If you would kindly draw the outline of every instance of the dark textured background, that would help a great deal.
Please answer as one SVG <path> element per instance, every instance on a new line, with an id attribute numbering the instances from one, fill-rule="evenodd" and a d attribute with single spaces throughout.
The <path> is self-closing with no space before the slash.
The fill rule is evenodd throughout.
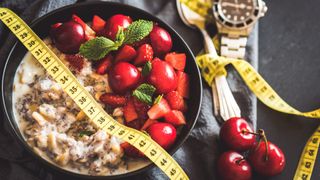
<path id="1" fill-rule="evenodd" d="M 260 21 L 259 32 L 259 71 L 276 91 L 290 104 L 300 110 L 306 111 L 315 109 L 320 107 L 320 86 L 319 82 L 320 74 L 320 1 L 316 0 L 266 0 L 268 7 L 267 15 Z M 279 113 L 269 109 L 260 103 L 258 103 L 258 127 L 264 128 L 268 134 L 269 139 L 281 147 L 287 158 L 287 166 L 283 174 L 271 179 L 283 180 L 288 179 L 292 179 L 299 159 L 300 154 L 306 141 L 319 124 L 319 120 L 311 119 L 289 115 Z M 318 154 L 318 162 L 315 166 L 315 171 L 312 179 L 320 179 L 320 172 L 319 164 L 320 160 Z"/>

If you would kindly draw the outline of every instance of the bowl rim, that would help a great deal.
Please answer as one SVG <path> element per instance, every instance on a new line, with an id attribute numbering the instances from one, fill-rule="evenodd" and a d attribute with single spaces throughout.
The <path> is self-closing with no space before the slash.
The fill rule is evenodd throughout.
<path id="1" fill-rule="evenodd" d="M 47 160 L 39 155 L 35 153 L 22 136 L 16 130 L 11 117 L 10 119 L 9 111 L 6 106 L 6 102 L 5 98 L 3 94 L 4 90 L 4 84 L 5 74 L 10 59 L 13 53 L 20 41 L 17 39 L 10 51 L 7 57 L 3 68 L 1 80 L 1 91 L 3 110 L 5 114 L 6 121 L 8 121 L 15 136 L 19 139 L 19 143 L 23 145 L 25 150 L 27 150 L 36 159 L 41 162 L 59 172 L 75 177 L 89 179 L 115 179 L 133 176 L 149 170 L 156 165 L 152 162 L 144 167 L 127 173 L 111 175 L 106 175 L 100 176 L 96 175 L 82 174 L 60 167 Z M 71 8 L 76 8 L 80 6 L 92 5 L 107 4 L 111 6 L 116 5 L 121 6 L 124 8 L 130 8 L 138 12 L 142 12 L 149 15 L 157 21 L 160 22 L 166 26 L 165 29 L 170 29 L 175 35 L 184 45 L 184 49 L 189 52 L 191 56 L 193 61 L 195 61 L 195 58 L 190 48 L 183 38 L 175 31 L 173 27 L 161 19 L 145 10 L 138 7 L 118 2 L 104 1 L 91 1 L 87 2 L 84 2 L 67 5 L 56 9 L 49 12 L 40 17 L 37 18 L 31 22 L 29 26 L 32 28 L 36 25 L 41 21 L 54 14 L 63 11 L 67 11 Z M 173 156 L 176 151 L 180 148 L 189 136 L 195 125 L 198 119 L 201 108 L 202 98 L 203 93 L 202 82 L 200 71 L 198 66 L 196 66 L 196 72 L 192 73 L 199 79 L 200 93 L 200 97 L 198 101 L 197 101 L 199 105 L 196 111 L 195 119 L 189 130 L 176 147 L 171 149 L 168 153 Z"/>

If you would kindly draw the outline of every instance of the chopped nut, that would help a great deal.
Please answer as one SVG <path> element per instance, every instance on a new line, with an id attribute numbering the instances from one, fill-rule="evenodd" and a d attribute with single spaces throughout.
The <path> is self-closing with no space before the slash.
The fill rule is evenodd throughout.
<path id="1" fill-rule="evenodd" d="M 123 115 L 123 108 L 121 107 L 117 107 L 119 108 L 115 108 L 113 112 L 113 116 L 116 117 L 124 116 Z"/>
<path id="2" fill-rule="evenodd" d="M 35 111 L 35 112 L 32 113 L 32 116 L 35 121 L 41 126 L 44 126 L 46 123 L 47 122 L 45 118 L 39 113 Z"/>
<path id="3" fill-rule="evenodd" d="M 84 112 L 82 110 L 77 114 L 76 119 L 78 121 L 83 120 L 86 116 Z"/>

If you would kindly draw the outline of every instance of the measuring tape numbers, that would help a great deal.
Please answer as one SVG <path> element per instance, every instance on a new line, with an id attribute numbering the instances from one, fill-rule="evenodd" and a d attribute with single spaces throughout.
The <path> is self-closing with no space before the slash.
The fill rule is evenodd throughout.
<path id="1" fill-rule="evenodd" d="M 26 23 L 13 12 L 6 8 L 0 8 L 0 18 L 3 22 L 41 64 L 52 77 L 75 102 L 83 112 L 87 115 L 94 125 L 104 130 L 108 133 L 121 139 L 129 143 L 141 151 L 165 173 L 170 179 L 176 180 L 185 180 L 189 179 L 187 175 L 175 160 L 159 145 L 147 135 L 137 130 L 125 126 L 119 123 L 106 113 L 99 103 L 97 103 L 93 97 L 89 94 L 72 73 L 59 59 L 46 45 L 32 30 Z"/>

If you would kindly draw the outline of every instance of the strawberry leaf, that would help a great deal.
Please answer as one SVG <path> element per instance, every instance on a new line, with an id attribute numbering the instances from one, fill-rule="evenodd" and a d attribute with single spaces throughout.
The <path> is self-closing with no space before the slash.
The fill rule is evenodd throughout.
<path id="1" fill-rule="evenodd" d="M 142 70 L 142 76 L 146 76 L 149 75 L 149 74 L 152 69 L 152 63 L 151 65 L 150 61 L 147 61 Z"/>
<path id="2" fill-rule="evenodd" d="M 158 104 L 161 100 L 163 97 L 163 93 L 162 95 L 158 95 L 158 97 L 154 100 L 154 104 Z"/>

